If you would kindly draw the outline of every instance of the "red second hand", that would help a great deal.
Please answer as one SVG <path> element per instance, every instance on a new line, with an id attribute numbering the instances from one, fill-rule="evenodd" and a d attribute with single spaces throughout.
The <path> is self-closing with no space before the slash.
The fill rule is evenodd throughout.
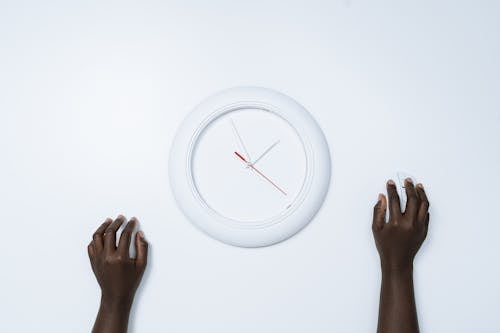
<path id="1" fill-rule="evenodd" d="M 235 151 L 234 153 L 251 168 L 261 176 L 265 179 L 277 189 L 286 196 L 288 194 L 284 191 L 271 180 L 256 168 L 245 159 L 242 155 Z"/>

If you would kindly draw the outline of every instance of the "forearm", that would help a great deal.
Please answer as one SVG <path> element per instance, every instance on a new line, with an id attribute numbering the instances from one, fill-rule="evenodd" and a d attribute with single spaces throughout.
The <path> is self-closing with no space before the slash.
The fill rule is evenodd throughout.
<path id="1" fill-rule="evenodd" d="M 111 300 L 101 297 L 101 302 L 99 310 L 92 332 L 95 333 L 126 333 L 128 328 L 128 323 L 132 300 Z"/>
<path id="2" fill-rule="evenodd" d="M 411 264 L 408 268 L 400 269 L 392 269 L 382 267 L 382 277 L 379 314 L 378 333 L 419 333 L 413 283 L 413 268 Z"/>

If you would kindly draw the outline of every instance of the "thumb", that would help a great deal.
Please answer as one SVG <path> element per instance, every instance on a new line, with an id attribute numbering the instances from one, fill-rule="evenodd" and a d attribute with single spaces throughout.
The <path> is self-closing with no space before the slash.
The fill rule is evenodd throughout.
<path id="1" fill-rule="evenodd" d="M 374 207 L 373 217 L 372 228 L 373 231 L 377 231 L 381 230 L 384 226 L 386 222 L 385 220 L 386 216 L 387 202 L 385 195 L 381 194 L 379 194 L 378 200 L 376 205 Z"/>

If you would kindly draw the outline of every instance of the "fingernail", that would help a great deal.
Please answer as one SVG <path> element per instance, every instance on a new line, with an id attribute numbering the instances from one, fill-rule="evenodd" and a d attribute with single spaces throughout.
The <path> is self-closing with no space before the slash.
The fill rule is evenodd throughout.
<path id="1" fill-rule="evenodd" d="M 383 194 L 379 193 L 378 196 L 378 202 L 381 202 L 383 198 Z"/>
<path id="2" fill-rule="evenodd" d="M 391 179 L 389 180 L 388 180 L 387 184 L 393 186 L 395 185 L 395 182 Z"/>
<path id="3" fill-rule="evenodd" d="M 138 232 L 138 234 L 141 239 L 145 239 L 145 236 L 142 230 Z"/>
<path id="4" fill-rule="evenodd" d="M 412 184 L 413 184 L 413 180 L 412 179 L 408 177 L 408 178 L 405 179 L 406 182 Z"/>
<path id="5" fill-rule="evenodd" d="M 418 187 L 422 189 L 423 189 L 423 184 L 422 183 L 418 183 L 417 186 Z"/>
<path id="6" fill-rule="evenodd" d="M 125 216 L 124 216 L 120 214 L 119 214 L 116 219 L 119 220 L 125 220 L 126 219 Z"/>

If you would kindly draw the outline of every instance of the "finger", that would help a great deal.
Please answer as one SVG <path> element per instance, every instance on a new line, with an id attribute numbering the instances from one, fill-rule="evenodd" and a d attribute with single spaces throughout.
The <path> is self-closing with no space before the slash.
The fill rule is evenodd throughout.
<path id="1" fill-rule="evenodd" d="M 407 214 L 411 216 L 416 216 L 418 211 L 419 205 L 419 199 L 416 192 L 413 182 L 411 178 L 407 178 L 406 180 L 405 178 L 405 188 L 407 199 L 407 201 L 405 211 L 405 215 Z M 411 219 L 414 220 L 416 219 Z"/>
<path id="2" fill-rule="evenodd" d="M 424 237 L 426 237 L 428 232 L 428 227 L 430 218 L 430 214 L 428 213 L 427 212 L 425 219 L 423 223 L 424 225 Z"/>
<path id="3" fill-rule="evenodd" d="M 92 260 L 95 254 L 94 245 L 93 247 L 93 242 L 90 242 L 88 245 L 87 249 L 88 251 L 89 258 Z"/>
<path id="4" fill-rule="evenodd" d="M 401 214 L 400 201 L 399 196 L 397 192 L 396 186 L 393 180 L 389 180 L 387 183 L 387 189 L 389 200 L 390 217 L 389 220 L 394 222 L 398 221 Z"/>
<path id="5" fill-rule="evenodd" d="M 419 222 L 425 222 L 426 217 L 429 209 L 429 202 L 426 193 L 422 184 L 417 184 L 416 190 L 418 195 L 420 199 L 420 204 L 419 206 L 417 218 Z"/>
<path id="6" fill-rule="evenodd" d="M 122 233 L 121 234 L 118 246 L 118 250 L 125 258 L 129 258 L 129 249 L 131 241 L 131 237 L 135 227 L 136 227 L 137 223 L 137 220 L 134 216 L 127 224 Z"/>
<path id="7" fill-rule="evenodd" d="M 135 239 L 136 253 L 137 253 L 136 260 L 136 265 L 143 268 L 147 265 L 148 249 L 148 244 L 146 240 L 142 231 L 139 231 L 136 235 Z"/>
<path id="8" fill-rule="evenodd" d="M 113 252 L 116 248 L 116 233 L 120 226 L 124 223 L 126 219 L 123 215 L 119 215 L 106 229 L 104 236 L 104 247 L 105 251 L 109 252 Z"/>
<path id="9" fill-rule="evenodd" d="M 373 217 L 372 230 L 375 231 L 381 230 L 384 226 L 386 222 L 385 220 L 387 204 L 387 200 L 384 194 L 379 194 L 378 199 L 378 201 L 374 207 Z"/>
<path id="10" fill-rule="evenodd" d="M 103 248 L 103 236 L 106 229 L 112 221 L 113 220 L 109 218 L 108 217 L 102 225 L 94 232 L 93 237 L 93 246 L 95 250 L 95 251 L 100 252 Z"/>

